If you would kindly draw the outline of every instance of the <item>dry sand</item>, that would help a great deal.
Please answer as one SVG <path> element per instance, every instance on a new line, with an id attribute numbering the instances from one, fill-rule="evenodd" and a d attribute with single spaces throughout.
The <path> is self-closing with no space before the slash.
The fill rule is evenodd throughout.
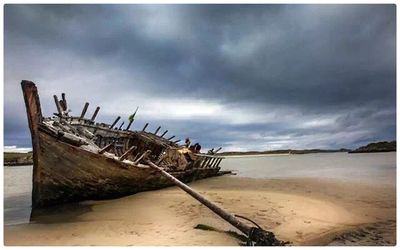
<path id="1" fill-rule="evenodd" d="M 294 245 L 396 245 L 396 202 L 395 185 L 378 186 L 329 180 L 307 179 L 255 179 L 224 176 L 195 182 L 189 185 L 229 211 L 253 219 L 265 229 L 274 232 L 279 239 L 289 241 Z M 36 211 L 34 218 L 35 223 L 5 227 L 4 233 L 5 245 L 133 245 L 160 246 L 182 245 L 191 246 L 195 245 L 208 246 L 237 246 L 241 242 L 223 231 L 235 229 L 188 195 L 176 187 L 161 190 L 141 193 L 115 200 L 82 202 L 78 207 L 71 205 L 50 210 Z M 197 224 L 205 224 L 220 230 L 220 232 L 194 229 Z"/>

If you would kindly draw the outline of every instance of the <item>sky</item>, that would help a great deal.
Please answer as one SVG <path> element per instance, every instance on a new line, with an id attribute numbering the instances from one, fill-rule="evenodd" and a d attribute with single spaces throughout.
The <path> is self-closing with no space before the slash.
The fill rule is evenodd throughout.
<path id="1" fill-rule="evenodd" d="M 85 102 L 91 103 L 86 116 L 91 116 L 97 106 L 101 107 L 97 122 L 112 123 L 118 115 L 127 125 L 127 118 L 140 106 L 132 129 L 141 130 L 148 121 L 148 131 L 154 132 L 158 126 L 178 139 L 191 138 L 192 142 L 199 142 L 204 148 L 221 147 L 226 151 L 320 148 L 329 149 L 357 147 L 373 141 L 396 139 L 396 5 L 115 5 L 6 5 L 4 9 L 4 142 L 5 146 L 30 147 L 30 136 L 20 84 L 21 80 L 32 80 L 37 84 L 44 116 L 52 116 L 56 109 L 52 95 L 65 93 L 72 115 L 79 115 Z"/>

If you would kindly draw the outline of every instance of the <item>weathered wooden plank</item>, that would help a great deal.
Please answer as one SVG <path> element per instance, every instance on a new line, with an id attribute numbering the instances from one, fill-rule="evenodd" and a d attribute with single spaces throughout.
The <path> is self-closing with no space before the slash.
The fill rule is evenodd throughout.
<path id="1" fill-rule="evenodd" d="M 63 100 L 59 100 L 59 104 L 61 108 L 62 111 L 66 111 L 66 109 L 64 105 Z"/>
<path id="2" fill-rule="evenodd" d="M 207 167 L 208 168 L 212 168 L 213 165 L 217 159 L 218 158 L 212 158 L 212 159 L 209 163 Z"/>
<path id="3" fill-rule="evenodd" d="M 218 167 L 217 166 L 217 165 L 220 161 L 222 159 L 218 159 L 217 157 L 217 159 L 213 165 L 212 164 L 212 168 Z"/>
<path id="4" fill-rule="evenodd" d="M 121 129 L 124 124 L 124 120 L 119 127 L 118 129 L 121 130 Z"/>
<path id="5" fill-rule="evenodd" d="M 120 119 L 122 117 L 118 116 L 115 121 L 114 121 L 110 127 L 110 129 L 112 129 Z"/>
<path id="6" fill-rule="evenodd" d="M 53 95 L 55 103 L 57 110 L 57 111 L 60 117 L 62 117 L 62 112 L 58 98 L 55 94 L 54 97 Z"/>
<path id="7" fill-rule="evenodd" d="M 65 132 L 63 130 L 50 127 L 40 124 L 39 127 L 39 131 L 42 132 L 46 133 L 55 137 L 60 141 L 65 142 L 74 146 L 77 146 L 85 145 L 89 144 L 80 138 L 82 137 L 79 137 L 73 134 Z"/>
<path id="8" fill-rule="evenodd" d="M 84 118 L 85 115 L 88 108 L 89 104 L 90 103 L 86 102 L 82 111 L 81 116 L 80 114 L 80 119 Z"/>
<path id="9" fill-rule="evenodd" d="M 163 137 L 168 131 L 167 129 L 160 137 Z"/>
<path id="10" fill-rule="evenodd" d="M 90 120 L 93 122 L 94 122 L 97 115 L 100 109 L 100 107 L 97 107 L 95 111 Z"/>
<path id="11" fill-rule="evenodd" d="M 222 160 L 222 158 L 220 158 L 217 165 L 215 166 L 218 168 Z"/>
<path id="12" fill-rule="evenodd" d="M 150 123 L 146 123 L 142 130 L 142 131 L 146 131 L 145 130 L 149 124 Z"/>
<path id="13" fill-rule="evenodd" d="M 202 163 L 200 167 L 200 168 L 204 168 L 206 164 L 209 159 L 208 157 L 203 156 L 202 158 L 201 156 L 202 162 Z"/>
<path id="14" fill-rule="evenodd" d="M 33 159 L 33 182 L 32 197 L 40 197 L 41 191 L 39 184 L 41 180 L 41 174 L 39 164 L 39 153 L 40 149 L 39 140 L 39 125 L 43 120 L 38 92 L 36 87 L 34 83 L 30 81 L 24 80 L 21 83 L 21 84 L 27 115 L 29 127 L 31 134 L 32 143 Z M 36 206 L 37 204 L 36 200 L 33 199 L 33 206 Z"/>
<path id="15" fill-rule="evenodd" d="M 222 148 L 223 147 L 219 147 L 218 149 L 214 151 L 215 154 L 219 152 Z"/>
<path id="16" fill-rule="evenodd" d="M 68 108 L 67 101 L 65 95 L 65 93 L 63 93 L 61 94 L 63 106 L 64 111 L 66 111 Z"/>
<path id="17" fill-rule="evenodd" d="M 142 159 L 151 153 L 151 150 L 148 150 L 144 152 L 140 157 L 136 159 L 134 163 L 135 165 L 139 164 Z"/>
<path id="18" fill-rule="evenodd" d="M 126 129 L 127 130 L 129 130 L 131 126 L 134 121 L 133 119 L 131 120 L 130 120 Z"/>
<path id="19" fill-rule="evenodd" d="M 161 126 L 159 126 L 154 133 L 156 136 L 157 134 L 161 128 Z"/>
<path id="20" fill-rule="evenodd" d="M 135 146 L 133 146 L 129 148 L 126 152 L 121 155 L 121 157 L 119 157 L 119 160 L 122 161 L 128 157 L 133 151 L 134 150 L 138 147 Z"/>
<path id="21" fill-rule="evenodd" d="M 112 142 L 110 143 L 104 147 L 99 150 L 98 153 L 101 154 L 102 154 L 108 150 L 113 146 L 115 142 Z"/>

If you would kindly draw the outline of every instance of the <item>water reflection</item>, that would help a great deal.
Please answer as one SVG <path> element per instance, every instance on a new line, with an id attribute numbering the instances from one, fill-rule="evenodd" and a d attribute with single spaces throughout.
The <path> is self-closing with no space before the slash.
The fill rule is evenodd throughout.
<path id="1" fill-rule="evenodd" d="M 16 166 L 11 167 L 4 167 L 4 225 L 12 225 L 30 223 L 56 223 L 76 221 L 78 216 L 91 211 L 91 206 L 87 203 L 75 203 L 53 206 L 45 208 L 38 208 L 32 209 L 31 193 L 32 191 L 32 166 Z"/>
<path id="2" fill-rule="evenodd" d="M 231 169 L 237 171 L 237 177 L 266 178 L 294 178 L 298 177 L 303 178 L 332 178 L 350 181 L 395 185 L 396 183 L 396 152 L 389 152 L 387 153 L 351 154 L 345 153 L 324 153 L 296 155 L 282 155 L 268 156 L 227 158 L 223 160 L 220 166 L 226 169 Z"/>
<path id="3" fill-rule="evenodd" d="M 92 211 L 92 206 L 88 204 L 80 203 L 71 203 L 43 208 L 35 208 L 31 210 L 30 217 L 30 223 L 50 224 L 57 223 L 62 223 L 75 222 L 79 220 L 78 217 L 83 214 Z"/>

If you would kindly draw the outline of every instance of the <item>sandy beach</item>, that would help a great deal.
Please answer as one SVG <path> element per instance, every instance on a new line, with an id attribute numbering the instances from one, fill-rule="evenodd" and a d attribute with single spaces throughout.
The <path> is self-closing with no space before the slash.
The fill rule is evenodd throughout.
<path id="1" fill-rule="evenodd" d="M 323 180 L 311 178 L 257 179 L 227 176 L 222 176 L 196 182 L 189 185 L 230 212 L 251 218 L 267 230 L 273 231 L 280 240 L 291 241 L 291 245 L 396 245 L 396 199 L 395 186 L 344 182 L 336 180 Z M 82 202 L 78 205 L 69 205 L 49 210 L 35 211 L 32 223 L 4 227 L 4 245 L 76 245 L 195 246 L 238 246 L 240 241 L 225 232 L 235 229 L 191 197 L 176 187 L 171 187 L 162 190 L 145 192 L 114 200 Z M 204 224 L 214 227 L 218 231 L 207 231 L 193 228 L 199 224 Z"/>

